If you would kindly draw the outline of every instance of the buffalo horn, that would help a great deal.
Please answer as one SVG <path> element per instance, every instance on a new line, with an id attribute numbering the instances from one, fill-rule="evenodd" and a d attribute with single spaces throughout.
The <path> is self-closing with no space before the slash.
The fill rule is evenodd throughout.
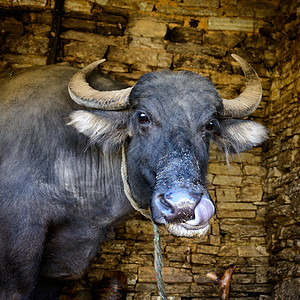
<path id="1" fill-rule="evenodd" d="M 93 62 L 77 72 L 71 79 L 68 86 L 69 94 L 74 101 L 80 105 L 90 108 L 94 108 L 104 110 L 120 110 L 128 108 L 128 98 L 131 91 L 132 87 L 127 88 L 119 90 L 107 91 L 101 91 L 94 89 L 88 84 L 87 80 L 87 76 L 101 63 L 105 61 L 104 59 Z"/>
<path id="2" fill-rule="evenodd" d="M 258 76 L 253 68 L 243 59 L 237 55 L 232 54 L 232 56 L 241 66 L 246 78 L 246 86 L 244 91 L 236 98 L 231 100 L 223 99 L 224 111 L 222 117 L 227 118 L 243 118 L 249 116 L 256 109 L 260 102 L 262 95 L 262 87 Z"/>

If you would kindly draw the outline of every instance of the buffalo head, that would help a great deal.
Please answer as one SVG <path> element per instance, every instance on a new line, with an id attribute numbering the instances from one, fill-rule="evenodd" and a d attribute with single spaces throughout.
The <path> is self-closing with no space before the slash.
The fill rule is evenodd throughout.
<path id="1" fill-rule="evenodd" d="M 192 72 L 154 72 L 143 75 L 133 87 L 115 91 L 101 91 L 93 89 L 88 83 L 87 78 L 94 68 L 103 61 L 94 62 L 76 73 L 69 83 L 69 94 L 74 101 L 83 106 L 95 109 L 90 111 L 84 110 L 73 112 L 70 117 L 70 125 L 89 137 L 92 143 L 97 143 L 105 152 L 118 151 L 125 143 L 127 150 L 128 178 L 132 194 L 141 207 L 151 207 L 153 221 L 158 224 L 165 224 L 169 232 L 174 235 L 189 237 L 205 234 L 209 227 L 209 221 L 216 211 L 206 188 L 206 179 L 210 141 L 214 142 L 226 153 L 239 153 L 263 142 L 267 137 L 267 130 L 261 125 L 249 120 L 240 120 L 251 114 L 256 108 L 261 100 L 262 90 L 259 78 L 250 65 L 239 56 L 232 56 L 240 63 L 246 76 L 246 87 L 243 93 L 233 100 L 222 99 L 212 82 L 208 79 Z"/>

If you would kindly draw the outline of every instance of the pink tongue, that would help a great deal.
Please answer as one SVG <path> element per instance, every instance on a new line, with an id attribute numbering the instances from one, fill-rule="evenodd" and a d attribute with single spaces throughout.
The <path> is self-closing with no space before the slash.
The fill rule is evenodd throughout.
<path id="1" fill-rule="evenodd" d="M 187 221 L 186 223 L 189 225 L 194 226 L 201 225 L 207 223 L 214 214 L 215 213 L 215 209 L 213 204 L 208 198 L 204 197 L 203 196 L 200 202 L 195 209 L 195 219 Z"/>

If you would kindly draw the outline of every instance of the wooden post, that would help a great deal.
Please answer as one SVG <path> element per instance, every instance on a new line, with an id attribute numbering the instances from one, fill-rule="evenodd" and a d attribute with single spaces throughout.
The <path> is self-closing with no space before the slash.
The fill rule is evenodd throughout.
<path id="1" fill-rule="evenodd" d="M 52 19 L 52 23 L 49 40 L 48 51 L 47 60 L 46 64 L 48 65 L 53 64 L 56 62 L 57 50 L 57 46 L 61 28 L 61 24 L 63 12 L 64 2 L 66 0 L 55 0 L 55 7 L 53 13 Z"/>

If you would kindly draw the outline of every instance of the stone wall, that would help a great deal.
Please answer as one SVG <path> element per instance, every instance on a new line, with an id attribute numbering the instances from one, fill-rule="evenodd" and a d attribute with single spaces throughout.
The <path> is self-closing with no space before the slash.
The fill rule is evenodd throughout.
<path id="1" fill-rule="evenodd" d="M 300 151 L 299 147 L 300 121 L 300 104 L 299 100 L 300 88 L 300 26 L 300 6 L 298 1 L 283 1 L 280 6 L 280 14 L 277 19 L 276 26 L 270 36 L 278 41 L 276 48 L 276 65 L 272 71 L 272 83 L 270 91 L 270 101 L 266 110 L 269 120 L 270 137 L 268 150 L 264 157 L 265 165 L 267 169 L 266 193 L 264 198 L 268 205 L 268 211 L 266 220 L 267 228 L 267 240 L 270 253 L 270 268 L 268 274 L 270 282 L 276 283 L 272 299 L 298 299 L 300 292 L 300 183 Z"/>
<path id="2" fill-rule="evenodd" d="M 297 299 L 285 298 L 285 289 L 299 279 L 297 268 L 299 244 L 296 239 L 299 235 L 299 212 L 297 178 L 299 171 L 298 136 L 295 129 L 299 127 L 299 103 L 296 98 L 297 88 L 299 94 L 299 51 L 299 39 L 297 35 L 297 1 L 261 0 L 143 0 L 66 0 L 57 52 L 57 61 L 81 67 L 94 60 L 105 57 L 107 60 L 100 69 L 125 83 L 134 84 L 139 77 L 146 72 L 165 69 L 194 71 L 211 78 L 224 98 L 235 97 L 243 88 L 244 79 L 238 64 L 230 57 L 230 53 L 239 54 L 253 65 L 262 81 L 263 89 L 263 101 L 251 118 L 269 125 L 271 138 L 265 149 L 258 147 L 238 157 L 230 158 L 230 170 L 223 156 L 212 147 L 209 171 L 210 192 L 216 203 L 217 213 L 211 223 L 210 233 L 202 240 L 170 237 L 162 228 L 164 264 L 164 276 L 167 292 L 171 299 L 218 299 L 217 286 L 204 276 L 209 271 L 221 272 L 224 268 L 233 263 L 237 265 L 232 284 L 232 299 L 273 299 L 274 295 L 279 299 Z M 157 299 L 156 277 L 153 266 L 153 229 L 151 223 L 136 213 L 132 218 L 119 224 L 112 239 L 103 245 L 88 274 L 81 280 L 70 283 L 61 299 L 91 299 L 94 289 L 106 270 L 119 270 L 124 272 L 128 279 L 128 299 Z M 46 63 L 49 52 L 48 45 L 52 22 L 53 0 L 0 0 L 1 34 L 0 43 L 1 55 L 0 68 L 8 72 L 15 68 Z M 273 285 L 275 293 L 271 296 Z M 292 46 L 294 51 L 288 52 Z"/>

